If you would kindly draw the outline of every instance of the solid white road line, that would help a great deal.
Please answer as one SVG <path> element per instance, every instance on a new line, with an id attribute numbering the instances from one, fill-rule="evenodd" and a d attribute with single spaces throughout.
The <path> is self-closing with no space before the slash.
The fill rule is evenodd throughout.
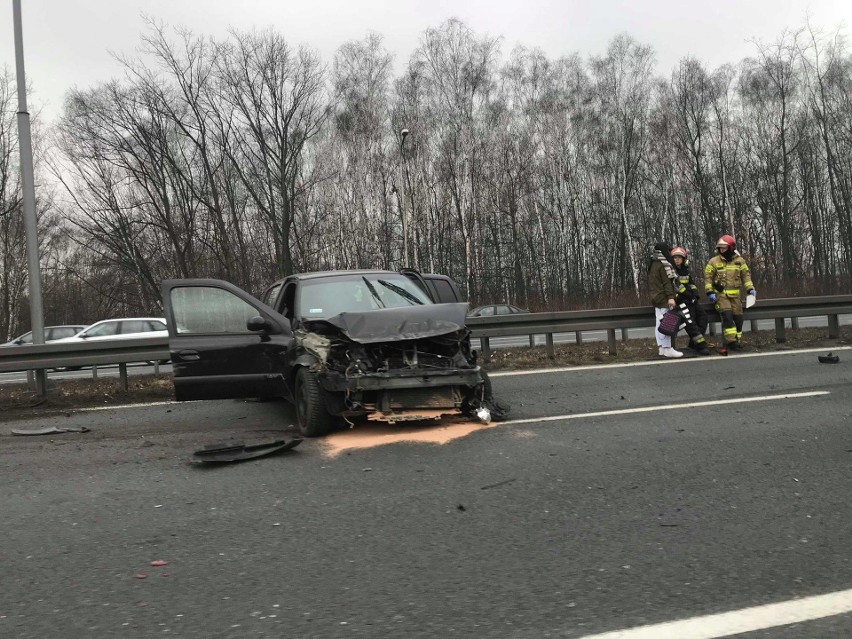
<path id="1" fill-rule="evenodd" d="M 841 346 L 843 347 L 802 349 L 786 351 L 776 351 L 764 353 L 738 353 L 728 358 L 718 357 L 692 357 L 677 359 L 661 359 L 648 361 L 613 364 L 589 365 L 569 367 L 558 367 L 530 370 L 515 370 L 488 372 L 489 377 L 516 376 L 550 373 L 567 372 L 646 366 L 693 363 L 730 362 L 735 359 L 814 353 L 837 352 L 852 349 L 852 346 Z"/>
<path id="2" fill-rule="evenodd" d="M 794 399 L 820 396 L 830 394 L 830 391 L 811 391 L 813 392 L 792 393 L 751 397 L 729 398 L 718 400 L 651 406 L 604 411 L 522 419 L 503 421 L 499 425 L 509 425 L 546 422 L 585 418 L 670 410 L 676 410 L 694 407 L 698 407 L 728 405 L 742 403 L 750 403 L 786 399 Z"/>
<path id="3" fill-rule="evenodd" d="M 852 589 L 778 603 L 759 606 L 723 613 L 593 635 L 588 635 L 580 639 L 714 639 L 781 626 L 811 621 L 852 612 Z M 801 636 L 808 636 L 805 631 Z"/>

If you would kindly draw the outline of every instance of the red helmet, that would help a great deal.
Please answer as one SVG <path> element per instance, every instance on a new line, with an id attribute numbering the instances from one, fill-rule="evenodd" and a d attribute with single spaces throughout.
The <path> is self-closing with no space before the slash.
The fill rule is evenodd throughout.
<path id="1" fill-rule="evenodd" d="M 675 246 L 671 251 L 671 257 L 680 256 L 685 260 L 687 259 L 688 255 L 686 249 L 680 246 Z"/>
<path id="2" fill-rule="evenodd" d="M 736 241 L 732 236 L 728 235 L 724 235 L 719 238 L 716 244 L 716 248 L 723 248 L 729 247 L 733 250 L 736 246 Z"/>

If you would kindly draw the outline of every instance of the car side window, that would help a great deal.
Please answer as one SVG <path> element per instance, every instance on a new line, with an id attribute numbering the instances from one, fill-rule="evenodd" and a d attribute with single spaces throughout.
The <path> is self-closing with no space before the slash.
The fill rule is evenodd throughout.
<path id="1" fill-rule="evenodd" d="M 495 311 L 493 306 L 489 306 L 482 308 L 477 314 L 477 316 L 491 316 L 495 314 Z"/>
<path id="2" fill-rule="evenodd" d="M 432 284 L 433 284 L 437 293 L 437 302 L 440 303 L 457 302 L 458 300 L 454 291 L 448 282 L 440 279 L 432 280 Z"/>
<path id="3" fill-rule="evenodd" d="M 262 301 L 269 306 L 273 307 L 278 294 L 283 284 L 276 284 L 269 289 L 263 296 Z"/>
<path id="4" fill-rule="evenodd" d="M 510 314 L 513 312 L 511 308 L 509 306 L 505 305 L 500 305 L 496 306 L 496 314 L 499 315 L 505 315 Z"/>
<path id="5" fill-rule="evenodd" d="M 85 336 L 90 337 L 98 337 L 116 335 L 118 332 L 119 326 L 119 322 L 115 321 L 116 322 L 106 322 L 97 326 L 92 329 L 85 332 Z"/>
<path id="6" fill-rule="evenodd" d="M 249 333 L 246 324 L 249 319 L 262 314 L 256 308 L 229 291 L 220 288 L 200 286 L 196 287 L 179 287 L 171 290 L 171 305 L 178 334 L 220 333 Z"/>
<path id="7" fill-rule="evenodd" d="M 143 320 L 126 320 L 122 322 L 121 331 L 122 334 L 126 334 L 146 332 L 150 330 L 148 322 Z"/>
<path id="8" fill-rule="evenodd" d="M 59 339 L 70 337 L 78 333 L 72 328 L 53 328 L 50 339 L 54 340 Z"/>
<path id="9" fill-rule="evenodd" d="M 147 329 L 145 330 L 152 331 L 162 331 L 167 330 L 167 326 L 163 323 L 158 321 L 150 320 L 146 321 Z"/>

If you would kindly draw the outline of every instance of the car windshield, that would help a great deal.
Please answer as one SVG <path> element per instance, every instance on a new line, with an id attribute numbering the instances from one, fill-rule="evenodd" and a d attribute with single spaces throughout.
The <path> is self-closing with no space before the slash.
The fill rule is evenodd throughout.
<path id="1" fill-rule="evenodd" d="M 432 302 L 425 293 L 404 275 L 389 273 L 371 273 L 367 274 L 350 274 L 317 278 L 303 281 L 300 288 L 299 311 L 301 316 L 307 319 L 326 319 L 344 312 L 357 312 L 431 304 Z"/>

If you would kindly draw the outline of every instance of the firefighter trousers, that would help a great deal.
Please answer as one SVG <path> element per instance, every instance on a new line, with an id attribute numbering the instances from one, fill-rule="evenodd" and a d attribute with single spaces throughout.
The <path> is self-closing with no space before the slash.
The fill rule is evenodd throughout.
<path id="1" fill-rule="evenodd" d="M 728 296 L 720 293 L 715 304 L 715 308 L 720 315 L 725 343 L 730 344 L 738 341 L 742 339 L 743 317 L 743 310 L 742 301 L 739 295 L 735 296 Z"/>

